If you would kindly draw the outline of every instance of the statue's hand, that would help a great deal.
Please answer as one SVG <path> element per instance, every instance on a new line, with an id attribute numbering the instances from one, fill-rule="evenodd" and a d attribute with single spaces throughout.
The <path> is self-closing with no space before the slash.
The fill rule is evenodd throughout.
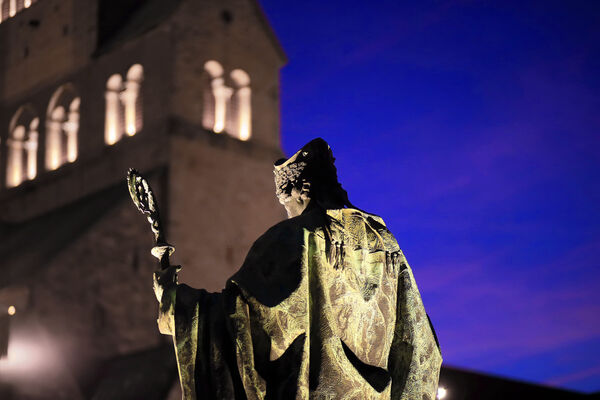
<path id="1" fill-rule="evenodd" d="M 170 266 L 167 268 L 156 271 L 153 276 L 153 286 L 156 297 L 159 302 L 161 302 L 164 291 L 175 287 L 178 282 L 178 278 L 177 273 L 181 270 L 181 266 Z"/>

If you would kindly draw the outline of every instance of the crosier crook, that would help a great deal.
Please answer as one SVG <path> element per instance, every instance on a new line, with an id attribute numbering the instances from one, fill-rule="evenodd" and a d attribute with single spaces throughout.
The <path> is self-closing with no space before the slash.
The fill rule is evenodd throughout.
<path id="1" fill-rule="evenodd" d="M 160 261 L 161 271 L 167 270 L 170 266 L 169 257 L 176 249 L 165 241 L 165 237 L 164 230 L 161 223 L 158 207 L 155 197 L 151 188 L 146 179 L 135 169 L 129 169 L 127 175 L 127 182 L 130 195 L 135 205 L 142 214 L 146 215 L 147 219 L 151 226 L 151 229 L 155 236 L 156 246 L 152 248 L 151 253 L 155 257 Z"/>

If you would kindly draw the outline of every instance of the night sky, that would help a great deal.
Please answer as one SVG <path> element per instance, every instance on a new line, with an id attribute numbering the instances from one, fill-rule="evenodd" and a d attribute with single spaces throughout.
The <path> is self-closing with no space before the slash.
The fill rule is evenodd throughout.
<path id="1" fill-rule="evenodd" d="M 445 364 L 580 391 L 600 391 L 600 1 L 584 1 L 314 1 L 259 0 L 290 59 L 281 72 L 282 144 L 288 155 L 317 135 L 328 140 L 336 157 L 340 179 L 354 204 L 384 218 L 411 264 L 425 304 L 439 336 Z"/>

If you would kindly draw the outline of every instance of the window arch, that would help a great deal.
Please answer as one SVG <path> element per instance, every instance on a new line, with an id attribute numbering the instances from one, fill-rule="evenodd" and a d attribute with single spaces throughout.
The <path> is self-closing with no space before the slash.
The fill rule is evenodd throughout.
<path id="1" fill-rule="evenodd" d="M 223 70 L 220 64 L 216 61 L 210 60 L 205 63 L 204 67 L 206 74 L 206 79 L 204 87 L 203 100 L 203 127 L 208 130 L 213 130 L 215 123 L 215 97 L 212 88 L 212 81 L 223 76 Z"/>
<path id="2" fill-rule="evenodd" d="M 251 100 L 250 77 L 243 69 L 234 69 L 229 75 L 233 87 L 228 87 L 225 83 L 224 69 L 221 64 L 214 60 L 210 60 L 205 63 L 204 67 L 207 77 L 204 92 L 203 125 L 205 129 L 209 129 L 216 133 L 226 132 L 232 136 L 244 141 L 249 139 L 251 135 Z"/>
<path id="3" fill-rule="evenodd" d="M 205 96 L 203 119 L 203 124 L 206 129 L 210 129 L 216 133 L 220 133 L 225 130 L 228 106 L 233 90 L 225 85 L 223 67 L 216 61 L 210 60 L 205 63 L 204 67 L 209 77 L 205 91 Z"/>
<path id="4" fill-rule="evenodd" d="M 36 0 L 0 0 L 0 23 L 14 16 L 25 8 L 29 8 Z"/>
<path id="5" fill-rule="evenodd" d="M 123 83 L 121 75 L 115 74 L 108 78 L 105 96 L 106 103 L 105 126 L 105 143 L 111 145 L 120 140 L 122 133 L 122 115 L 120 99 L 119 98 Z"/>
<path id="6" fill-rule="evenodd" d="M 80 99 L 77 95 L 74 86 L 69 83 L 58 88 L 50 99 L 46 117 L 46 155 L 45 159 L 46 169 L 53 170 L 68 162 L 73 162 L 77 159 L 78 153 L 78 139 Z"/>
<path id="7" fill-rule="evenodd" d="M 125 82 L 120 74 L 113 74 L 107 81 L 105 97 L 106 103 L 105 126 L 105 143 L 111 145 L 119 141 L 125 133 L 131 137 L 141 130 L 143 125 L 142 102 L 142 84 L 144 77 L 143 65 L 135 64 L 128 69 Z"/>
<path id="8" fill-rule="evenodd" d="M 12 0 L 0 0 L 0 22 L 4 21 L 10 17 L 10 1 Z"/>
<path id="9" fill-rule="evenodd" d="M 130 136 L 132 136 L 140 130 L 142 126 L 141 90 L 141 86 L 143 79 L 143 67 L 139 64 L 135 64 L 128 70 L 125 85 L 120 97 L 124 108 L 125 126 L 125 133 Z"/>
<path id="10" fill-rule="evenodd" d="M 231 109 L 229 122 L 230 126 L 229 132 L 235 137 L 244 141 L 249 139 L 251 135 L 251 100 L 250 77 L 246 72 L 240 69 L 234 69 L 230 75 L 235 89 L 231 103 Z"/>
<path id="11" fill-rule="evenodd" d="M 20 185 L 23 181 L 34 179 L 37 174 L 37 160 L 38 138 L 39 119 L 36 113 L 30 105 L 19 108 L 11 120 L 9 127 L 9 137 L 7 141 L 8 153 L 6 176 L 6 183 L 8 187 L 14 187 Z"/>

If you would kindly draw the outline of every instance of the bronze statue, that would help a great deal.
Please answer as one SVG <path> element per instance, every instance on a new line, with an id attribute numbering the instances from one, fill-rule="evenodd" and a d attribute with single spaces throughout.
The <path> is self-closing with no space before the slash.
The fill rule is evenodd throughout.
<path id="1" fill-rule="evenodd" d="M 128 175 L 130 191 L 137 207 L 149 217 L 158 242 L 152 253 L 161 261 L 161 270 L 155 273 L 155 292 L 160 303 L 159 328 L 163 334 L 173 335 L 184 399 L 435 399 L 441 359 L 436 337 L 422 303 L 412 272 L 396 241 L 381 218 L 354 207 L 338 181 L 331 150 L 323 139 L 314 139 L 290 158 L 277 161 L 274 167 L 276 194 L 290 217 L 271 228 L 254 243 L 239 271 L 230 278 L 221 293 L 210 293 L 177 283 L 178 266 L 170 266 L 167 258 L 174 248 L 167 244 L 162 234 L 155 200 L 147 183 L 133 170 Z"/>

